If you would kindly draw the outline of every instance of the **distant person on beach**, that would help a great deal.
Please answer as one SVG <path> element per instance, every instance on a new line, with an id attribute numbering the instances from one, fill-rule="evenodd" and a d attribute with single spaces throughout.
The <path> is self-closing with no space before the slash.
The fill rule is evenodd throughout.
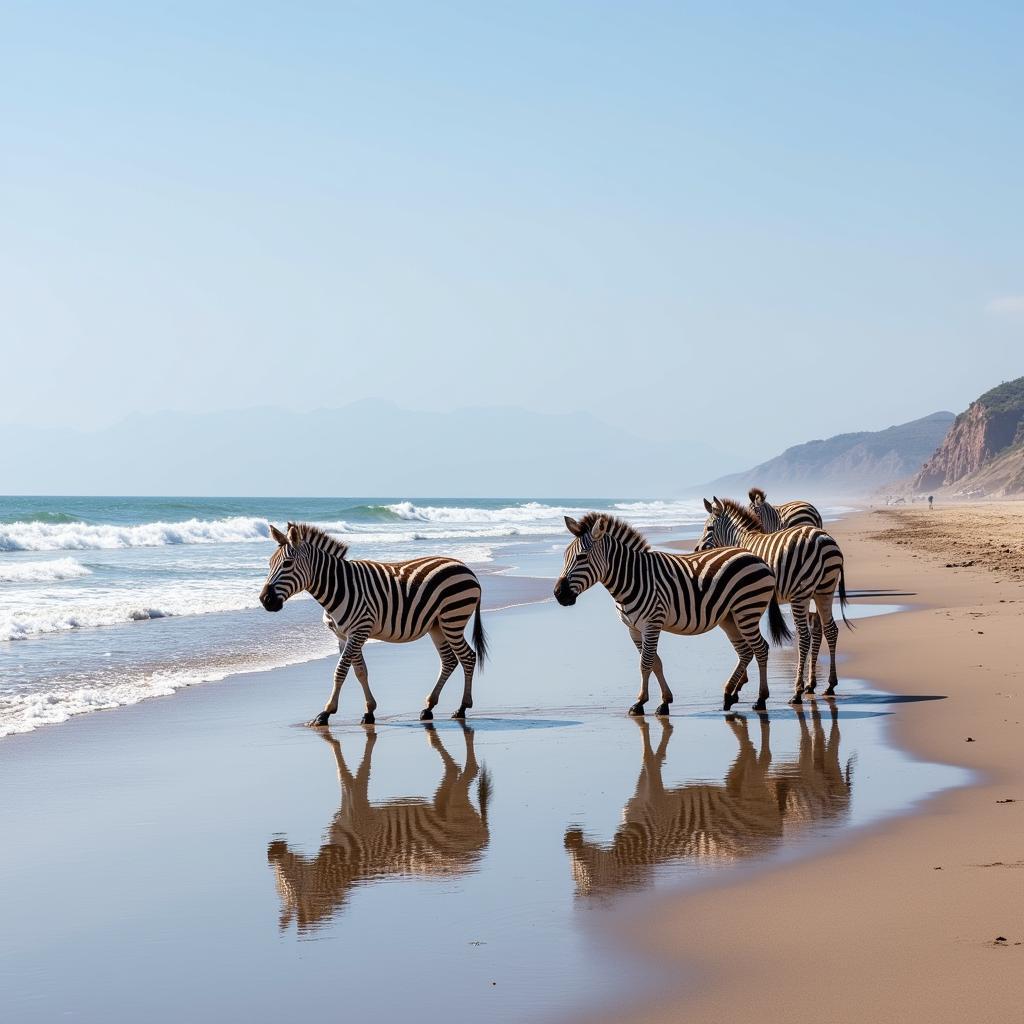
<path id="1" fill-rule="evenodd" d="M 929 495 L 931 496 L 928 497 L 928 503 L 930 511 L 933 508 L 934 496 Z"/>

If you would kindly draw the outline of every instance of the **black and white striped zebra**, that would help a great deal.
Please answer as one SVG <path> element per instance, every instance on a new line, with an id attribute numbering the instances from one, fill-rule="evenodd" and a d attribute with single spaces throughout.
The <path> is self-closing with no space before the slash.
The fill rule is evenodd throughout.
<path id="1" fill-rule="evenodd" d="M 798 663 L 792 703 L 800 703 L 802 692 L 813 692 L 816 687 L 816 663 L 823 631 L 830 650 L 830 676 L 826 694 L 833 694 L 838 681 L 836 670 L 836 647 L 838 631 L 832 612 L 833 598 L 838 586 L 844 621 L 846 600 L 843 555 L 836 541 L 824 530 L 809 526 L 793 527 L 766 534 L 757 516 L 749 509 L 732 500 L 716 498 L 703 501 L 709 514 L 696 550 L 707 550 L 736 545 L 747 549 L 764 559 L 775 573 L 778 600 L 791 605 L 798 638 Z M 808 617 L 809 604 L 813 601 L 822 627 L 812 632 Z M 809 661 L 809 680 L 805 686 L 804 677 Z"/>
<path id="2" fill-rule="evenodd" d="M 445 683 L 459 663 L 465 672 L 462 702 L 452 717 L 461 719 L 472 705 L 472 685 L 475 666 L 482 667 L 486 656 L 486 640 L 480 617 L 481 586 L 475 574 L 463 562 L 447 557 L 426 557 L 393 563 L 347 559 L 347 545 L 312 525 L 290 523 L 286 534 L 271 526 L 271 534 L 279 546 L 270 558 L 270 571 L 259 598 L 266 611 L 279 611 L 289 597 L 307 590 L 324 609 L 324 623 L 338 636 L 341 656 L 335 671 L 332 692 L 324 709 L 309 725 L 324 726 L 337 710 L 340 690 L 351 665 L 363 689 L 366 709 L 362 723 L 372 723 L 377 704 L 370 690 L 362 648 L 369 638 L 401 644 L 429 635 L 442 659 L 440 673 L 420 718 L 430 720 Z M 463 634 L 471 615 L 473 620 L 472 649 Z"/>
<path id="3" fill-rule="evenodd" d="M 300 933 L 310 932 L 329 919 L 343 906 L 354 887 L 372 880 L 403 877 L 450 878 L 473 870 L 489 842 L 487 811 L 492 785 L 488 771 L 479 767 L 475 756 L 473 730 L 463 723 L 466 753 L 462 769 L 445 748 L 434 726 L 426 726 L 427 740 L 441 758 L 444 772 L 432 800 L 412 796 L 375 804 L 370 801 L 368 788 L 373 750 L 377 738 L 374 729 L 367 730 L 361 761 L 354 775 L 347 765 L 339 742 L 328 732 L 323 734 L 333 751 L 341 792 L 341 804 L 315 857 L 293 850 L 282 838 L 270 842 L 267 852 L 281 901 L 280 928 L 285 929 L 294 918 Z M 477 807 L 471 802 L 470 793 L 473 780 L 477 780 Z"/>
<path id="4" fill-rule="evenodd" d="M 805 525 L 823 529 L 823 519 L 817 508 L 810 502 L 803 500 L 794 500 L 777 505 L 768 503 L 765 492 L 761 489 L 754 487 L 748 493 L 751 509 L 758 517 L 765 532 L 770 533 L 792 527 Z"/>
<path id="5" fill-rule="evenodd" d="M 764 708 L 768 696 L 767 669 L 768 646 L 758 626 L 764 612 L 769 611 L 769 626 L 774 643 L 791 637 L 775 597 L 776 582 L 772 571 L 762 559 L 736 547 L 710 552 L 675 554 L 652 550 L 646 539 L 628 523 L 607 514 L 589 513 L 579 521 L 566 516 L 565 524 L 574 537 L 566 549 L 563 571 L 554 588 L 555 597 L 562 606 L 572 606 L 583 591 L 601 582 L 615 600 L 619 614 L 640 654 L 641 688 L 629 714 L 642 715 L 649 696 L 649 680 L 652 670 L 659 683 L 662 701 L 655 714 L 667 716 L 673 699 L 657 649 L 661 631 L 684 635 L 702 634 L 720 625 L 737 652 L 738 662 L 724 689 L 725 710 L 738 701 L 738 690 L 746 678 L 746 666 L 756 657 L 760 675 L 760 686 L 755 708 Z"/>

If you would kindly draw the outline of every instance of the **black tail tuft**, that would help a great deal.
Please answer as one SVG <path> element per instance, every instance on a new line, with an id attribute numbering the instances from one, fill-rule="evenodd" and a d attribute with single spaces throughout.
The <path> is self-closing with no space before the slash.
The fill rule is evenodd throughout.
<path id="1" fill-rule="evenodd" d="M 769 630 L 772 643 L 777 646 L 792 640 L 792 633 L 782 612 L 776 595 L 773 593 L 768 609 Z"/>
<path id="2" fill-rule="evenodd" d="M 845 612 L 848 602 L 845 584 L 845 580 L 844 567 L 841 567 L 840 572 L 838 591 L 839 592 L 840 606 L 842 618 L 848 629 L 852 631 L 854 627 L 847 618 Z"/>
<path id="3" fill-rule="evenodd" d="M 482 671 L 487 657 L 487 643 L 485 634 L 481 620 L 481 610 L 479 602 L 474 615 L 473 630 L 473 647 L 477 657 L 477 669 Z"/>

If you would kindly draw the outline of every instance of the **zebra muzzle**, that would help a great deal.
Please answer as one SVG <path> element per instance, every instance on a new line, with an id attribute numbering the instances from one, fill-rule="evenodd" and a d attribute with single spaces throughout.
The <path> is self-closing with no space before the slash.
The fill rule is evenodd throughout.
<path id="1" fill-rule="evenodd" d="M 554 589 L 554 596 L 556 600 L 561 606 L 566 607 L 576 604 L 577 596 L 565 580 L 559 580 Z"/>

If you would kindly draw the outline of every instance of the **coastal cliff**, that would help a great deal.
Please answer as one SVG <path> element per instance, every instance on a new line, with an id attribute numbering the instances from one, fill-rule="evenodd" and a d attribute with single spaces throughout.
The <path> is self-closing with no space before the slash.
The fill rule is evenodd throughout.
<path id="1" fill-rule="evenodd" d="M 966 411 L 957 416 L 943 442 L 913 478 L 912 489 L 917 492 L 954 488 L 956 492 L 982 491 L 988 494 L 1014 494 L 1024 492 L 1024 376 L 992 389 L 973 402 Z"/>

